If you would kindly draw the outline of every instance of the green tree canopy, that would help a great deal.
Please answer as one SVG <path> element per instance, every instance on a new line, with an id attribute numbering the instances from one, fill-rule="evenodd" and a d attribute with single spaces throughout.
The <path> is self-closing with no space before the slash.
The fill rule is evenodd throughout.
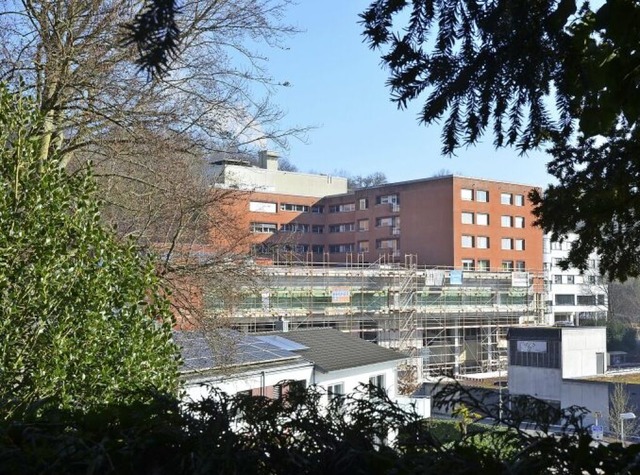
<path id="1" fill-rule="evenodd" d="M 495 147 L 514 146 L 522 152 L 542 146 L 550 146 L 549 172 L 559 181 L 542 193 L 532 192 L 539 224 L 558 239 L 571 232 L 578 232 L 579 239 L 569 254 L 569 262 L 584 269 L 590 252 L 597 248 L 601 255 L 601 272 L 620 279 L 640 274 L 640 227 L 638 221 L 640 214 L 640 140 L 638 129 L 640 109 L 640 3 L 636 0 L 608 0 L 593 9 L 589 2 L 572 0 L 495 0 L 491 1 L 377 0 L 361 15 L 365 34 L 371 47 L 384 49 L 382 61 L 390 70 L 389 84 L 393 99 L 401 108 L 421 97 L 425 98 L 419 119 L 426 124 L 443 121 L 442 152 L 451 155 L 458 147 L 474 144 L 486 133 L 493 134 Z"/>
<path id="2" fill-rule="evenodd" d="M 72 175 L 63 170 L 56 159 L 40 160 L 38 154 L 42 139 L 42 124 L 33 101 L 20 94 L 13 93 L 0 83 L 0 297 L 0 402 L 11 409 L 50 397 L 60 406 L 83 408 L 116 401 L 126 401 L 132 392 L 152 390 L 171 391 L 176 390 L 178 361 L 170 332 L 171 319 L 166 299 L 149 259 L 139 254 L 133 245 L 120 243 L 101 226 L 94 183 L 89 173 L 79 171 Z"/>

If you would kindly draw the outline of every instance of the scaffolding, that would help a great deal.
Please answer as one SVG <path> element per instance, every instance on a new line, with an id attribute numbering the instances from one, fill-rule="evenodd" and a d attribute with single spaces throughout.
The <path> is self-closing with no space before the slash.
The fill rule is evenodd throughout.
<path id="1" fill-rule="evenodd" d="M 407 255 L 402 263 L 388 264 L 381 260 L 373 264 L 363 264 L 356 258 L 340 264 L 299 262 L 260 267 L 260 288 L 247 289 L 240 301 L 235 301 L 228 317 L 234 327 L 247 332 L 261 332 L 279 330 L 286 321 L 289 329 L 332 327 L 386 347 L 401 350 L 417 363 L 420 378 L 424 379 L 447 372 L 460 375 L 497 371 L 506 366 L 506 330 L 511 326 L 543 324 L 542 274 L 537 272 L 487 271 L 470 271 L 439 267 L 418 267 L 416 257 Z M 230 311 L 223 301 L 207 302 L 211 313 Z"/>

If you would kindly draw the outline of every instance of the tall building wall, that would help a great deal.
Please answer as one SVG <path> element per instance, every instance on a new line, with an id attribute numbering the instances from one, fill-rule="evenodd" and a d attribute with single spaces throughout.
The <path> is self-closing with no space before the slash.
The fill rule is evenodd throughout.
<path id="1" fill-rule="evenodd" d="M 542 269 L 542 231 L 534 226 L 528 194 L 530 186 L 451 176 L 389 184 L 315 199 L 308 197 L 278 193 L 250 192 L 237 204 L 239 214 L 244 207 L 247 228 L 255 235 L 254 242 L 265 244 L 258 250 L 263 254 L 291 252 L 298 261 L 328 262 L 403 262 L 405 255 L 413 255 L 417 264 L 456 267 L 468 270 L 538 270 Z"/>

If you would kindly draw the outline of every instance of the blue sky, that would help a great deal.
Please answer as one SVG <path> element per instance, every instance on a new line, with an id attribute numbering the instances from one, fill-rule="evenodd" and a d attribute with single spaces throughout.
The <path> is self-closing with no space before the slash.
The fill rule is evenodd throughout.
<path id="1" fill-rule="evenodd" d="M 378 171 L 384 172 L 390 182 L 428 177 L 444 169 L 456 174 L 542 186 L 551 181 L 545 165 L 549 158 L 542 152 L 534 152 L 522 157 L 513 149 L 494 150 L 491 136 L 484 137 L 484 142 L 473 147 L 459 150 L 456 157 L 445 157 L 440 154 L 440 127 L 436 124 L 427 127 L 417 122 L 418 101 L 406 110 L 399 110 L 390 100 L 389 90 L 385 85 L 387 74 L 381 67 L 378 52 L 370 50 L 363 40 L 357 15 L 370 4 L 365 0 L 300 0 L 299 5 L 290 5 L 285 21 L 303 31 L 288 40 L 289 50 L 269 50 L 267 68 L 277 82 L 291 82 L 291 87 L 279 89 L 273 100 L 287 113 L 283 125 L 305 125 L 317 127 L 309 132 L 306 144 L 292 138 L 289 151 L 282 153 L 301 170 L 328 173 L 344 170 L 353 175 L 365 175 Z"/>

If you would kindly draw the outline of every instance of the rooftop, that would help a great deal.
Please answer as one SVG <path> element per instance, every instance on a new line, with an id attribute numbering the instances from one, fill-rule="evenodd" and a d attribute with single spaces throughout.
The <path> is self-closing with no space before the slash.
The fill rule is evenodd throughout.
<path id="1" fill-rule="evenodd" d="M 327 372 L 387 362 L 403 360 L 408 356 L 396 351 L 379 346 L 374 343 L 366 341 L 331 328 L 314 328 L 308 329 L 274 333 L 269 334 L 287 339 L 307 348 L 294 350 L 295 353 L 314 363 L 320 371 Z"/>

